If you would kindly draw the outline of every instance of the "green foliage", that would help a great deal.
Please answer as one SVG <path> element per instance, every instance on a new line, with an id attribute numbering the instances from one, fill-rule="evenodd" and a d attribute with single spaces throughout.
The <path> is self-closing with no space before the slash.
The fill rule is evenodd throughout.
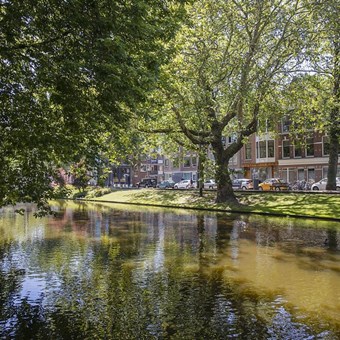
<path id="1" fill-rule="evenodd" d="M 291 111 L 291 117 L 295 134 L 303 135 L 306 130 L 313 128 L 323 132 L 327 132 L 330 142 L 328 169 L 328 179 L 327 190 L 335 190 L 336 186 L 336 179 L 338 160 L 338 155 L 340 151 L 340 27 L 338 16 L 340 9 L 340 5 L 339 1 L 330 0 L 320 1 L 310 0 L 306 1 L 313 25 L 306 36 L 306 48 L 304 52 L 308 57 L 308 62 L 304 67 L 308 69 L 303 76 L 294 80 L 288 87 L 288 95 L 286 93 Z"/>
<path id="2" fill-rule="evenodd" d="M 84 189 L 83 191 L 79 191 L 70 196 L 69 198 L 73 199 L 77 199 L 84 198 L 86 197 L 87 193 Z"/>
<path id="3" fill-rule="evenodd" d="M 86 187 L 87 187 L 88 183 L 92 177 L 91 175 L 90 177 L 90 171 L 83 160 L 77 164 L 71 166 L 70 171 L 70 172 L 74 177 L 73 185 L 83 192 Z"/>
<path id="4" fill-rule="evenodd" d="M 85 186 L 80 192 L 78 188 L 79 187 L 67 185 L 67 190 L 63 189 L 62 190 L 64 191 L 60 192 L 58 198 L 77 199 L 92 199 L 96 197 L 100 197 L 109 194 L 112 190 L 109 188 L 103 188 L 95 186 Z M 60 190 L 61 188 L 56 187 L 55 190 Z"/>
<path id="5" fill-rule="evenodd" d="M 329 116 L 328 114 L 332 106 L 331 102 L 332 100 L 329 94 L 331 84 L 328 79 L 315 74 L 311 75 L 301 75 L 294 78 L 283 91 L 283 105 L 286 109 L 285 117 L 291 121 L 290 130 L 290 135 L 298 140 L 303 136 L 307 138 L 309 134 L 315 131 L 326 132 L 329 125 Z"/>
<path id="6" fill-rule="evenodd" d="M 57 177 L 56 169 L 62 164 L 76 162 L 84 158 L 93 163 L 99 155 L 106 151 L 115 135 L 125 128 L 136 105 L 144 100 L 147 92 L 154 86 L 158 78 L 159 68 L 167 59 L 167 49 L 165 44 L 172 36 L 184 11 L 182 1 L 156 2 L 150 1 L 76 0 L 72 1 L 40 0 L 9 1 L 1 1 L 0 14 L 1 31 L 0 36 L 0 133 L 1 137 L 0 152 L 0 206 L 21 201 L 45 201 L 54 194 L 49 185 L 51 180 Z"/>
<path id="7" fill-rule="evenodd" d="M 72 191 L 72 187 L 69 185 L 63 185 L 59 186 L 55 186 L 54 188 L 54 192 L 53 196 L 56 198 L 62 199 L 67 197 L 71 195 Z"/>
<path id="8" fill-rule="evenodd" d="M 86 198 L 99 197 L 103 196 L 110 193 L 111 191 L 111 189 L 109 188 L 96 188 L 90 191 L 89 191 L 86 197 Z"/>
<path id="9" fill-rule="evenodd" d="M 287 83 L 291 73 L 297 72 L 306 57 L 303 53 L 305 42 L 304 36 L 308 33 L 310 22 L 310 14 L 300 0 L 270 1 L 243 1 L 201 0 L 188 9 L 190 20 L 178 32 L 174 46 L 176 54 L 170 63 L 162 67 L 161 80 L 161 87 L 158 92 L 154 92 L 149 102 L 149 114 L 157 123 L 155 130 L 171 131 L 172 140 L 181 141 L 179 134 L 185 135 L 192 149 L 197 149 L 210 147 L 214 154 L 216 163 L 216 178 L 218 185 L 218 196 L 217 201 L 236 200 L 232 190 L 228 169 L 229 160 L 239 151 L 250 135 L 256 131 L 258 120 L 276 119 L 277 100 L 283 85 Z M 221 139 L 226 136 L 233 136 L 235 141 L 225 148 Z"/>

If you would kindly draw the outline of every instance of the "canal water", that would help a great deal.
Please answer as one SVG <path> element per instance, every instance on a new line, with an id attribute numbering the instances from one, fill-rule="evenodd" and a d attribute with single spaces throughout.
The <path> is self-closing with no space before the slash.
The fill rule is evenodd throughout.
<path id="1" fill-rule="evenodd" d="M 34 206 L 25 205 L 23 215 L 16 214 L 12 208 L 0 209 L 0 339 L 340 339 L 340 223 L 311 220 L 177 210 L 170 210 L 121 205 L 55 202 L 56 217 L 33 218 Z"/>

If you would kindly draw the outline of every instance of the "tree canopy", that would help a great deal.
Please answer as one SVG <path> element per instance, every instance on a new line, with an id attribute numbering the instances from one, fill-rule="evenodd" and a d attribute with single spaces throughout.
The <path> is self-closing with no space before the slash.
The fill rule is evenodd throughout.
<path id="1" fill-rule="evenodd" d="M 266 118 L 275 116 L 275 97 L 292 73 L 297 72 L 302 66 L 306 57 L 303 53 L 305 42 L 304 36 L 308 30 L 311 15 L 302 1 L 238 1 L 207 0 L 196 2 L 189 11 L 190 22 L 182 26 L 176 37 L 176 58 L 162 68 L 163 88 L 151 98 L 152 105 L 156 102 L 162 113 L 158 119 L 170 129 L 175 125 L 194 145 L 209 145 L 214 153 L 216 164 L 216 180 L 218 184 L 217 202 L 236 201 L 232 188 L 228 165 L 230 159 L 239 151 L 250 135 L 256 131 L 258 121 L 261 117 Z M 232 136 L 234 141 L 226 148 L 223 144 L 222 136 Z"/>
<path id="2" fill-rule="evenodd" d="M 303 68 L 299 74 L 295 74 L 282 93 L 286 107 L 290 117 L 292 134 L 297 136 L 297 139 L 305 139 L 312 136 L 313 131 L 320 131 L 328 134 L 329 142 L 329 162 L 327 178 L 328 177 L 327 190 L 336 190 L 336 178 L 337 172 L 340 136 L 340 113 L 339 109 L 340 93 L 340 26 L 338 18 L 338 14 L 340 10 L 340 2 L 332 0 L 319 1 L 311 0 L 305 2 L 306 9 L 310 12 L 311 18 L 313 23 L 310 27 L 305 37 L 306 47 L 303 52 L 307 58 Z"/>
<path id="3" fill-rule="evenodd" d="M 77 0 L 69 1 L 47 0 L 25 0 L 21 1 L 1 0 L 0 5 L 0 134 L 1 138 L 0 149 L 0 206 L 21 201 L 36 201 L 45 202 L 50 195 L 49 185 L 57 167 L 63 162 L 77 161 L 85 157 L 93 160 L 106 143 L 107 138 L 114 136 L 115 130 L 123 128 L 129 120 L 129 114 L 137 104 L 144 100 L 147 92 L 152 89 L 158 78 L 159 66 L 167 60 L 166 42 L 172 37 L 184 12 L 182 1 L 149 1 Z"/>
<path id="4" fill-rule="evenodd" d="M 339 20 L 340 2 L 332 0 L 326 0 L 321 2 L 317 1 L 311 1 L 315 9 L 315 17 L 320 29 L 318 33 L 319 43 L 319 52 L 314 54 L 315 66 L 316 71 L 322 74 L 323 76 L 330 85 L 327 90 L 329 107 L 325 113 L 328 119 L 327 130 L 329 137 L 330 145 L 328 175 L 327 190 L 336 190 L 336 180 L 337 170 L 340 148 L 340 25 Z"/>
<path id="5" fill-rule="evenodd" d="M 331 143 L 329 178 L 335 178 L 339 147 L 339 23 L 337 17 L 339 6 L 336 0 L 204 0 L 188 1 L 180 0 L 154 1 L 74 0 L 68 1 L 46 0 L 0 0 L 0 137 L 0 206 L 21 201 L 41 202 L 42 207 L 52 195 L 51 180 L 57 176 L 58 167 L 65 163 L 76 162 L 95 162 L 103 155 L 110 160 L 109 149 L 115 149 L 111 156 L 123 149 L 126 154 L 140 145 L 140 138 L 133 129 L 147 124 L 152 130 L 165 133 L 177 142 L 199 152 L 210 147 L 216 160 L 217 202 L 237 202 L 231 185 L 228 163 L 247 141 L 248 137 L 258 129 L 258 120 L 276 120 L 278 115 L 294 107 L 297 121 L 314 120 L 316 125 L 328 129 Z M 231 136 L 233 142 L 226 147 L 222 139 Z M 132 117 L 136 121 L 130 130 Z"/>

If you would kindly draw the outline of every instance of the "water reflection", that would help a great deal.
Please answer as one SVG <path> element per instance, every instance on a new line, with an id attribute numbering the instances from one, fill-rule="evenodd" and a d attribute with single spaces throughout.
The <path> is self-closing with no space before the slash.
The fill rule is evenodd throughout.
<path id="1" fill-rule="evenodd" d="M 25 206 L 26 212 L 23 216 L 14 214 L 12 209 L 2 209 L 0 214 L 0 338 L 123 339 L 184 339 L 334 339 L 340 336 L 340 258 L 339 225 L 334 222 L 310 221 L 286 218 L 282 219 L 248 216 L 165 210 L 101 204 L 69 203 L 55 203 L 56 217 L 37 220 L 32 215 L 33 206 Z"/>

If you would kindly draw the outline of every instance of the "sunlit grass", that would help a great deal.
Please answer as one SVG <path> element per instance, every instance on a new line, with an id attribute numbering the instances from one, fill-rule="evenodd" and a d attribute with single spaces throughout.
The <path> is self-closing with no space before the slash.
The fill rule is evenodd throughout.
<path id="1" fill-rule="evenodd" d="M 340 219 L 340 195 L 325 194 L 287 193 L 237 193 L 240 205 L 236 206 L 231 206 L 227 204 L 216 204 L 215 201 L 216 192 L 211 191 L 205 192 L 203 197 L 199 197 L 198 191 L 145 189 L 127 190 L 121 189 L 93 200 L 99 201 L 142 204 L 175 207 L 204 209 L 234 211 L 241 212 L 254 212 L 270 214 L 277 214 L 287 216 L 301 216 L 331 218 Z"/>
<path id="2" fill-rule="evenodd" d="M 315 217 L 340 218 L 340 195 L 316 194 L 307 194 L 287 193 L 285 194 L 267 194 L 263 195 L 259 194 L 255 194 L 241 197 L 240 200 L 247 208 L 253 211 L 272 213 L 286 215 L 301 215 Z"/>

